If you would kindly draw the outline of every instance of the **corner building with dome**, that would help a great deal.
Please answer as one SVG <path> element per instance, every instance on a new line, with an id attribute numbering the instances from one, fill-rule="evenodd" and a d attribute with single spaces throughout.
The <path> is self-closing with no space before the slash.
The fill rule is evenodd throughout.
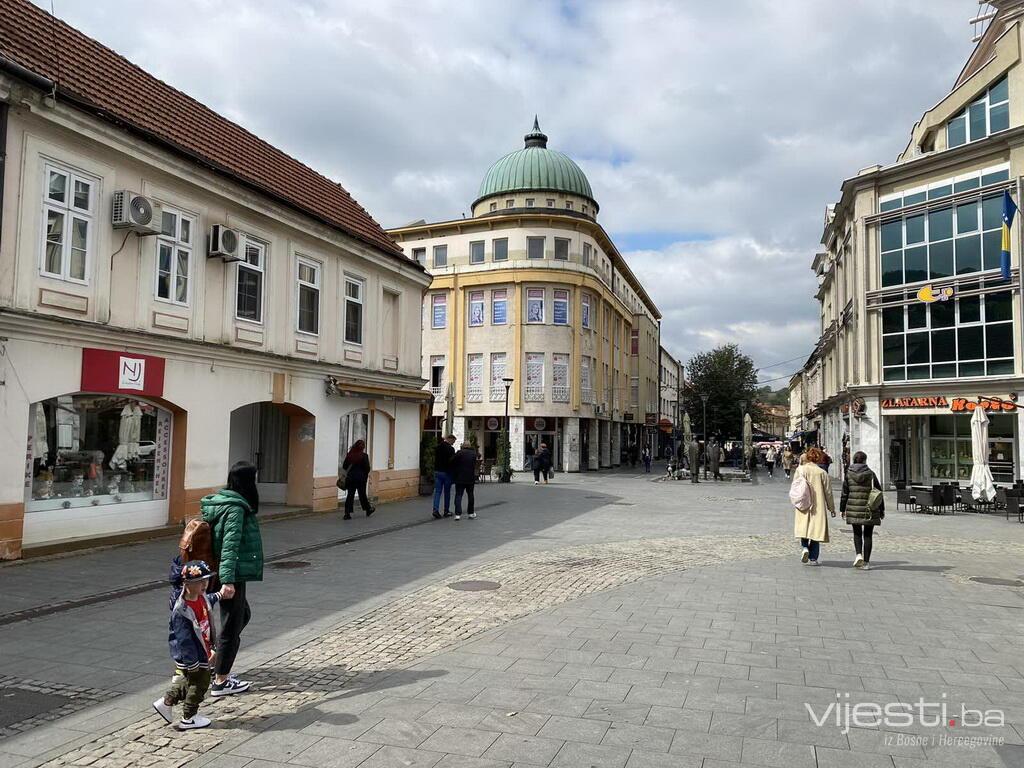
<path id="1" fill-rule="evenodd" d="M 453 407 L 455 437 L 476 443 L 485 462 L 494 462 L 507 406 L 513 470 L 523 471 L 529 454 L 543 442 L 551 449 L 555 470 L 572 472 L 616 466 L 628 459 L 630 446 L 656 448 L 659 401 L 660 313 L 598 220 L 599 207 L 585 174 L 569 156 L 550 148 L 536 121 L 522 148 L 497 160 L 485 174 L 468 218 L 431 223 L 420 222 L 389 231 L 410 258 L 425 266 L 433 278 L 423 303 L 423 374 L 435 399 L 424 429 L 441 436 L 447 407 Z"/>

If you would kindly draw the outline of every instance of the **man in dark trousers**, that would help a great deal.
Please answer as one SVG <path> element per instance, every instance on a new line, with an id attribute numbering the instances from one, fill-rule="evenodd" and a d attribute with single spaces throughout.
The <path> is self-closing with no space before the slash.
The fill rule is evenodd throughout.
<path id="1" fill-rule="evenodd" d="M 463 442 L 459 451 L 455 453 L 451 463 L 451 471 L 455 487 L 455 520 L 461 520 L 463 493 L 468 497 L 467 511 L 469 519 L 476 519 L 474 504 L 474 489 L 477 471 L 477 455 L 469 442 Z"/>
<path id="2" fill-rule="evenodd" d="M 455 453 L 453 446 L 456 439 L 454 435 L 448 435 L 436 445 L 434 459 L 434 475 L 435 479 L 433 501 L 433 517 L 438 519 L 442 517 L 440 510 L 440 503 L 442 492 L 444 497 L 444 517 L 451 517 L 450 499 L 452 486 L 451 463 Z"/>
<path id="3" fill-rule="evenodd" d="M 690 443 L 688 450 L 689 467 L 691 483 L 699 483 L 700 451 L 700 443 L 694 438 Z"/>

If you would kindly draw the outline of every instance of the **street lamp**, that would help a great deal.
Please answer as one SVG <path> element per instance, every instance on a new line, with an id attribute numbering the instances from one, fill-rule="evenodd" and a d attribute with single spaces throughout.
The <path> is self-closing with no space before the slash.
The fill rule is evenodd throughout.
<path id="1" fill-rule="evenodd" d="M 744 449 L 742 453 L 744 461 L 747 465 L 741 469 L 745 472 L 749 471 L 749 462 L 753 455 L 753 445 L 750 446 L 751 455 L 749 458 L 746 454 L 747 448 L 745 438 L 745 411 L 747 403 L 746 399 L 739 399 L 737 402 L 741 412 L 741 427 L 740 434 Z"/>
<path id="2" fill-rule="evenodd" d="M 706 414 L 707 404 L 709 398 L 709 394 L 701 394 L 700 396 L 702 403 L 702 424 L 704 436 L 704 478 L 706 482 L 708 478 L 708 438 Z"/>
<path id="3" fill-rule="evenodd" d="M 514 380 L 511 376 L 501 378 L 505 388 L 505 422 L 503 439 L 505 460 L 502 466 L 499 466 L 499 474 L 502 482 L 509 482 L 511 478 L 511 450 L 510 435 L 509 404 L 509 396 L 510 388 Z"/>
<path id="4" fill-rule="evenodd" d="M 505 425 L 506 431 L 510 431 L 508 407 L 509 394 L 510 388 L 514 380 L 510 377 L 504 377 L 502 380 L 504 384 L 506 393 L 505 404 Z"/>

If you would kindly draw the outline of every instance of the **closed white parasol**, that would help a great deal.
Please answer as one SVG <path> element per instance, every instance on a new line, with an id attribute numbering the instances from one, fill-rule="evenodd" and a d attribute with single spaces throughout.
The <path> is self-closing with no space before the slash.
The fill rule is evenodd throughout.
<path id="1" fill-rule="evenodd" d="M 973 465 L 971 479 L 971 488 L 973 500 L 991 502 L 995 497 L 995 488 L 988 461 L 989 451 L 988 435 L 989 431 L 989 420 L 983 407 L 976 407 L 971 418 L 972 452 Z"/>

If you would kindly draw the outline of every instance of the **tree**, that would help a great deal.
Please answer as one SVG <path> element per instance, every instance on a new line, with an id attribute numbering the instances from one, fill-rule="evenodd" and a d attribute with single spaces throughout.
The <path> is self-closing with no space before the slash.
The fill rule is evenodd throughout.
<path id="1" fill-rule="evenodd" d="M 759 394 L 757 371 L 751 358 L 741 352 L 736 344 L 728 344 L 707 352 L 698 353 L 690 359 L 686 370 L 687 378 L 683 390 L 686 410 L 689 414 L 696 434 L 704 434 L 702 393 L 708 395 L 707 407 L 708 433 L 713 436 L 719 433 L 726 439 L 740 439 L 742 435 L 742 412 L 739 406 L 739 400 L 746 400 L 746 409 L 751 415 L 754 422 L 758 422 L 762 414 L 756 404 Z"/>

